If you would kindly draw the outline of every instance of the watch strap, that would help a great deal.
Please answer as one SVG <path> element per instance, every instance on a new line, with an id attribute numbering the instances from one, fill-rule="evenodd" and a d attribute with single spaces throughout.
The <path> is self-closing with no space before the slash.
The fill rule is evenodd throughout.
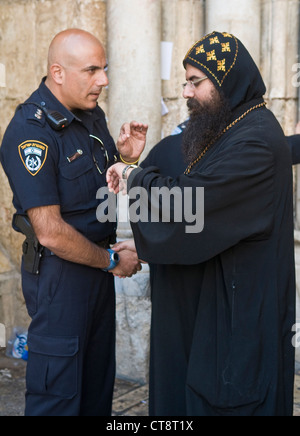
<path id="1" fill-rule="evenodd" d="M 132 165 L 134 164 L 130 165 L 127 165 L 124 169 L 122 173 L 122 178 L 123 180 L 127 180 L 127 173 L 129 169 L 135 169 L 140 168 L 136 165 Z"/>
<path id="2" fill-rule="evenodd" d="M 118 266 L 120 259 L 118 253 L 110 249 L 107 250 L 110 256 L 110 265 L 106 268 L 101 270 L 105 271 L 103 272 L 108 272 L 114 269 Z"/>

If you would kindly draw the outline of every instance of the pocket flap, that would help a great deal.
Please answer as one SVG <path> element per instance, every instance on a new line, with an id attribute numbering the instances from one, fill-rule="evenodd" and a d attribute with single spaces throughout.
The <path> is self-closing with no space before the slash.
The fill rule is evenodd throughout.
<path id="1" fill-rule="evenodd" d="M 64 178 L 68 180 L 73 180 L 83 175 L 92 169 L 93 169 L 94 164 L 92 160 L 89 156 L 85 155 L 86 156 L 82 156 L 73 162 L 62 166 L 60 168 L 61 173 Z"/>
<path id="2" fill-rule="evenodd" d="M 69 357 L 74 356 L 78 353 L 79 349 L 79 337 L 65 337 L 41 336 L 30 333 L 28 337 L 28 345 L 29 351 L 34 353 L 43 355 L 59 357 Z"/>

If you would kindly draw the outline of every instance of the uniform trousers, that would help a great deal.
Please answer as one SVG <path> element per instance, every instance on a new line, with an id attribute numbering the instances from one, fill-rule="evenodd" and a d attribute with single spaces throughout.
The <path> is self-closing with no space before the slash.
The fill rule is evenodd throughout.
<path id="1" fill-rule="evenodd" d="M 115 374 L 115 293 L 113 276 L 103 271 L 65 261 L 55 256 L 43 257 L 41 264 L 40 274 L 36 276 L 28 273 L 22 268 L 23 291 L 28 311 L 32 319 L 28 336 L 29 357 L 26 380 L 26 416 L 111 416 L 112 402 Z"/>

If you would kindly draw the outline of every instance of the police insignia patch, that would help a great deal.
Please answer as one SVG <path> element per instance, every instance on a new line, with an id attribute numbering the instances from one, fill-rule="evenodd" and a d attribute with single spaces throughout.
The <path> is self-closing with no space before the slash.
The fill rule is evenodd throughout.
<path id="1" fill-rule="evenodd" d="M 47 158 L 48 150 L 48 146 L 41 142 L 33 140 L 28 140 L 30 141 L 26 141 L 19 145 L 18 150 L 19 150 L 19 154 L 24 165 L 27 170 L 32 176 L 36 176 L 45 164 Z"/>

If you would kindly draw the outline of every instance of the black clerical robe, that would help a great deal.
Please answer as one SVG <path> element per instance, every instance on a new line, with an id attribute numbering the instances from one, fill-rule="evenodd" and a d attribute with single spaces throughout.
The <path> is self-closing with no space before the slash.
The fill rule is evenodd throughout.
<path id="1" fill-rule="evenodd" d="M 147 159 L 143 169 L 134 170 L 129 179 L 129 187 L 143 186 L 150 193 L 152 187 L 181 187 L 184 196 L 183 187 L 204 187 L 205 207 L 205 223 L 203 231 L 197 234 L 186 234 L 186 222 L 131 223 L 139 257 L 153 265 L 151 274 L 153 310 L 151 349 L 150 415 L 170 416 L 197 415 L 213 416 L 224 415 L 291 415 L 293 410 L 294 358 L 292 326 L 295 322 L 295 281 L 293 225 L 293 191 L 291 158 L 283 132 L 273 114 L 264 107 L 253 111 L 235 125 L 214 144 L 189 175 L 162 177 L 158 168 L 163 165 L 163 176 L 168 174 L 166 161 L 157 167 L 147 167 L 156 160 Z M 232 114 L 234 120 L 257 104 L 257 99 L 241 106 Z"/>
<path id="2" fill-rule="evenodd" d="M 287 137 L 288 144 L 292 155 L 292 161 L 293 165 L 297 165 L 300 164 L 300 135 L 298 134 L 296 135 L 295 135 Z"/>

